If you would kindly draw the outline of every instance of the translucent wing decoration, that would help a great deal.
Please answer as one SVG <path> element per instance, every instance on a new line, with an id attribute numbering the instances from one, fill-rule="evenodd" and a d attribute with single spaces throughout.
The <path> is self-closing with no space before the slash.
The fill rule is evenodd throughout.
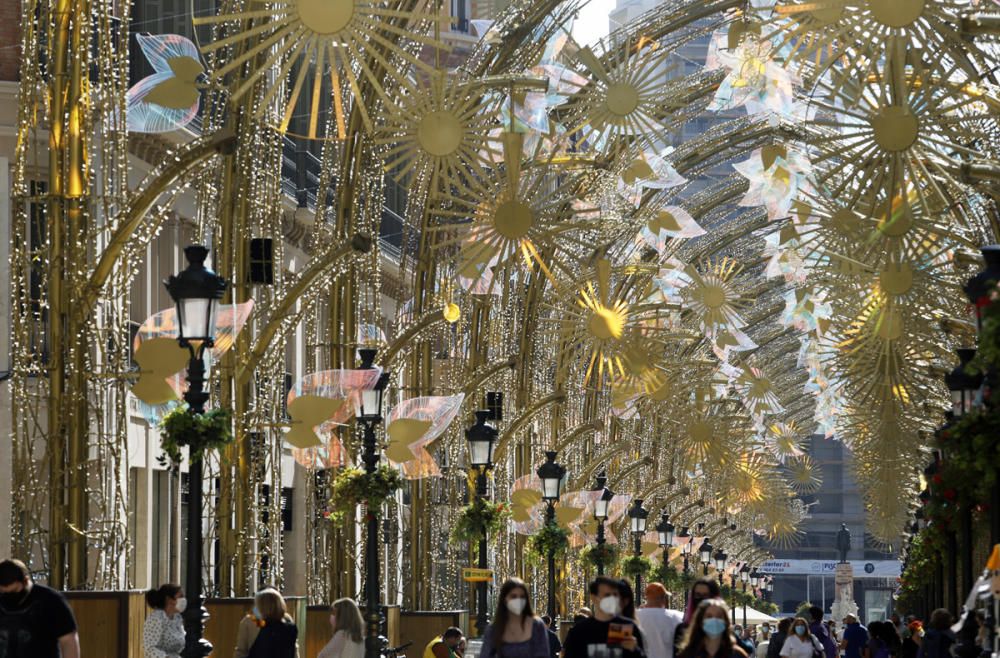
<path id="1" fill-rule="evenodd" d="M 512 520 L 515 531 L 519 534 L 526 535 L 534 534 L 542 525 L 544 513 L 544 505 L 542 501 L 542 487 L 540 478 L 533 473 L 519 478 L 513 484 L 511 495 Z"/>
<path id="2" fill-rule="evenodd" d="M 685 183 L 687 179 L 680 175 L 668 160 L 652 152 L 647 151 L 640 157 L 632 161 L 622 172 L 618 182 L 618 190 L 620 194 L 638 208 L 642 199 L 644 190 L 649 189 L 661 190 L 679 186 Z"/>
<path id="3" fill-rule="evenodd" d="M 184 374 L 188 359 L 186 350 L 179 347 L 176 342 L 177 334 L 176 309 L 170 308 L 152 315 L 141 324 L 133 342 L 134 357 L 139 366 L 139 378 L 131 392 L 148 406 L 145 415 L 152 425 L 180 399 L 187 388 L 187 383 Z M 210 368 L 212 362 L 222 357 L 232 346 L 236 337 L 244 325 L 254 306 L 253 299 L 242 304 L 230 305 L 220 305 L 217 312 L 215 330 L 216 334 L 215 345 L 206 356 L 206 368 Z"/>
<path id="4" fill-rule="evenodd" d="M 786 149 L 782 146 L 773 146 L 755 150 L 747 161 L 733 164 L 735 170 L 750 181 L 750 185 L 748 191 L 740 202 L 740 206 L 764 206 L 768 212 L 769 220 L 786 219 L 799 192 L 808 190 L 807 180 L 811 170 L 811 166 L 807 158 L 799 152 Z"/>
<path id="5" fill-rule="evenodd" d="M 204 72 L 197 49 L 191 41 L 181 35 L 146 35 L 138 34 L 136 38 L 147 60 L 154 69 L 154 73 L 141 80 L 128 91 L 126 96 L 127 112 L 127 129 L 131 132 L 158 133 L 173 131 L 186 125 L 197 115 L 200 98 L 198 79 Z"/>
<path id="6" fill-rule="evenodd" d="M 309 449 L 325 448 L 330 454 L 339 454 L 344 450 L 334 431 L 336 426 L 344 424 L 354 416 L 355 400 L 360 391 L 373 388 L 381 375 L 381 368 L 375 367 L 370 369 L 332 369 L 309 374 L 298 381 L 289 392 L 286 401 L 292 425 L 285 438 L 294 448 Z M 304 460 L 316 459 L 319 455 L 301 455 Z"/>
<path id="7" fill-rule="evenodd" d="M 464 399 L 464 393 L 452 396 L 430 396 L 408 399 L 395 406 L 386 417 L 386 431 L 389 438 L 386 453 L 391 463 L 402 466 L 404 478 L 417 479 L 440 476 L 440 469 L 430 454 L 425 448 L 444 432 L 457 415 Z"/>
<path id="8" fill-rule="evenodd" d="M 668 240 L 675 238 L 687 239 L 704 235 L 705 231 L 685 209 L 677 206 L 666 206 L 654 212 L 640 233 L 642 240 L 661 255 L 666 251 Z"/>

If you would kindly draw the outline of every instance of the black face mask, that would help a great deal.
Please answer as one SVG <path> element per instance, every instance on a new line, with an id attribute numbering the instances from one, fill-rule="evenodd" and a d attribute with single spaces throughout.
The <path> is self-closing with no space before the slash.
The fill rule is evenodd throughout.
<path id="1" fill-rule="evenodd" d="M 24 590 L 21 591 L 13 592 L 0 593 L 0 606 L 6 609 L 11 610 L 15 609 L 21 605 L 27 596 L 28 592 Z"/>

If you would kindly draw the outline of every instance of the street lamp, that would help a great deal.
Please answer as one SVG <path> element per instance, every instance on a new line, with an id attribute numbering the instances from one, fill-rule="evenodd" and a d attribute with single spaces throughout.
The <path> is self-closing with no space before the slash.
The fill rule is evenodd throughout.
<path id="1" fill-rule="evenodd" d="M 649 511 L 642 507 L 643 499 L 636 499 L 633 506 L 628 513 L 630 521 L 630 529 L 633 537 L 635 556 L 642 557 L 642 540 L 645 533 Z M 637 571 L 635 577 L 635 591 L 637 595 L 641 592 L 641 576 Z"/>
<path id="2" fill-rule="evenodd" d="M 681 545 L 681 553 L 683 557 L 683 569 L 685 574 L 688 574 L 690 568 L 689 561 L 690 556 L 693 550 L 693 539 L 690 535 L 688 527 L 684 526 L 683 525 L 677 539 L 687 539 L 687 541 Z"/>
<path id="3" fill-rule="evenodd" d="M 596 542 L 598 549 L 597 570 L 599 575 L 603 575 L 605 566 L 604 561 L 603 548 L 606 544 L 605 525 L 610 513 L 610 504 L 615 495 L 611 490 L 606 487 L 607 479 L 606 474 L 602 472 L 597 477 L 596 485 L 592 491 L 597 492 L 597 497 L 594 502 L 594 516 L 598 524 L 597 531 L 597 538 Z"/>
<path id="4" fill-rule="evenodd" d="M 962 348 L 956 350 L 960 362 L 945 378 L 945 382 L 951 392 L 953 413 L 956 418 L 960 417 L 971 411 L 984 378 L 982 374 L 972 374 L 966 369 L 976 354 L 976 349 Z"/>
<path id="5" fill-rule="evenodd" d="M 171 277 L 164 283 L 176 307 L 179 345 L 189 351 L 187 374 L 189 386 L 183 397 L 188 406 L 188 412 L 195 415 L 203 414 L 209 395 L 205 388 L 204 350 L 214 346 L 215 322 L 218 304 L 227 286 L 227 281 L 203 265 L 209 250 L 202 245 L 192 245 L 183 249 L 189 266 L 178 275 Z M 186 638 L 182 655 L 186 658 L 202 658 L 212 653 L 212 645 L 202 637 L 208 614 L 203 605 L 202 586 L 202 512 L 203 482 L 202 459 L 192 459 L 189 466 L 187 569 L 184 588 L 191 603 L 183 614 Z"/>
<path id="6" fill-rule="evenodd" d="M 713 547 L 710 543 L 709 538 L 706 537 L 703 542 L 699 550 L 700 561 L 703 566 L 703 574 L 707 576 L 709 564 L 712 562 L 712 557 Z"/>
<path id="7" fill-rule="evenodd" d="M 366 515 L 367 525 L 365 561 L 365 582 L 367 629 L 365 645 L 365 658 L 379 658 L 381 650 L 379 635 L 381 626 L 380 581 L 378 546 L 379 525 L 376 510 L 368 509 Z M 382 413 L 384 393 L 389 381 L 389 372 L 382 372 L 374 387 L 370 389 L 362 390 L 356 398 L 355 409 L 357 420 L 362 427 L 363 439 L 363 449 L 362 460 L 367 474 L 372 475 L 377 470 L 379 459 L 375 428 L 382 420 Z M 363 348 L 358 350 L 361 360 L 360 369 L 375 369 L 374 362 L 377 350 L 370 348 Z"/>
<path id="8" fill-rule="evenodd" d="M 553 451 L 546 451 L 546 461 L 536 471 L 537 476 L 541 479 L 542 487 L 542 498 L 547 504 L 545 523 L 549 525 L 555 525 L 555 503 L 559 500 L 563 483 L 567 471 L 565 467 L 555 462 L 557 453 Z M 555 589 L 555 558 L 554 549 L 550 548 L 548 554 L 548 583 L 547 610 L 549 617 L 556 620 Z"/>
<path id="9" fill-rule="evenodd" d="M 720 587 L 723 583 L 723 579 L 728 559 L 728 555 L 719 547 L 714 556 L 714 560 L 717 572 L 718 571 Z"/>
<path id="10" fill-rule="evenodd" d="M 492 461 L 494 448 L 498 435 L 497 429 L 486 422 L 490 414 L 489 410 L 480 410 L 475 413 L 477 422 L 466 430 L 466 438 L 469 444 L 470 464 L 476 471 L 476 496 L 477 502 L 485 500 L 487 495 L 487 474 L 493 467 Z M 477 584 L 477 601 L 476 630 L 481 638 L 484 634 L 489 622 L 487 608 L 487 582 L 481 579 Z M 487 532 L 484 526 L 478 545 L 478 568 L 487 569 Z"/>
<path id="11" fill-rule="evenodd" d="M 748 565 L 744 563 L 739 572 L 741 584 L 741 590 L 744 595 L 743 600 L 743 626 L 746 627 L 747 621 L 747 610 L 746 597 L 747 585 L 750 579 L 751 572 Z"/>
<path id="12" fill-rule="evenodd" d="M 759 589 L 761 585 L 761 575 L 755 567 L 751 572 L 749 577 L 750 581 L 751 588 L 755 590 Z"/>
<path id="13" fill-rule="evenodd" d="M 675 526 L 670 522 L 668 513 L 664 512 L 659 523 L 657 524 L 656 529 L 658 536 L 658 543 L 664 551 L 665 558 L 666 560 L 666 551 L 674 544 L 675 530 Z"/>

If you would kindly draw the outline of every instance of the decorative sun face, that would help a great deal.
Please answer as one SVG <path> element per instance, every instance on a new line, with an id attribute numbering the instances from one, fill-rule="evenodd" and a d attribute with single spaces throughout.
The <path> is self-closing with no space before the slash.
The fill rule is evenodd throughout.
<path id="1" fill-rule="evenodd" d="M 427 169 L 437 180 L 434 189 L 464 186 L 470 176 L 484 179 L 490 162 L 500 157 L 500 152 L 490 133 L 497 123 L 498 99 L 494 96 L 486 96 L 470 85 L 458 84 L 445 74 L 435 74 L 425 83 L 407 83 L 402 86 L 398 104 L 388 107 L 384 126 L 376 143 L 391 145 L 387 155 L 385 168 L 401 180 L 411 172 Z"/>
<path id="2" fill-rule="evenodd" d="M 393 105 L 386 92 L 386 79 L 372 71 L 370 61 L 376 61 L 393 86 L 404 83 L 406 72 L 388 63 L 398 58 L 426 74 L 434 74 L 434 69 L 400 45 L 401 37 L 440 49 L 446 47 L 416 30 L 423 21 L 435 21 L 441 18 L 367 0 L 252 0 L 248 8 L 242 11 L 192 19 L 195 25 L 234 23 L 254 26 L 242 32 L 236 32 L 203 47 L 202 51 L 207 54 L 233 47 L 237 54 L 211 73 L 212 80 L 222 83 L 233 74 L 231 101 L 238 101 L 258 84 L 268 85 L 269 89 L 255 111 L 255 117 L 265 119 L 275 114 L 279 131 L 307 139 L 346 138 L 350 129 L 346 121 L 348 109 L 347 98 L 351 98 L 367 131 L 373 131 L 374 122 L 359 90 L 368 85 L 387 108 Z M 293 115 L 304 111 L 309 116 L 300 133 L 292 123 Z M 335 126 L 336 134 L 326 135 L 327 124 Z M 290 90 L 287 100 L 282 93 L 287 79 Z M 239 73 L 244 70 L 250 71 L 244 79 Z M 263 57 L 264 64 L 254 66 Z"/>

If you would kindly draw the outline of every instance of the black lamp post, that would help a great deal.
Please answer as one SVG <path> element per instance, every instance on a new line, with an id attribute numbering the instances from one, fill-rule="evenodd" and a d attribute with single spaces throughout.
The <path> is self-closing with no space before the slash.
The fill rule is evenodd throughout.
<path id="1" fill-rule="evenodd" d="M 197 415 L 204 413 L 209 394 L 205 390 L 205 374 L 204 351 L 214 346 L 215 323 L 218 303 L 227 285 L 227 281 L 203 265 L 209 250 L 202 245 L 190 245 L 184 251 L 189 266 L 177 276 L 170 276 L 165 285 L 176 307 L 179 345 L 189 351 L 189 361 L 187 370 L 188 390 L 183 394 L 189 413 Z M 182 615 L 186 634 L 185 646 L 182 655 L 186 658 L 202 658 L 211 654 L 213 646 L 202 637 L 208 615 L 202 594 L 202 514 L 203 478 L 202 461 L 192 459 L 189 466 L 187 569 L 184 588 L 190 604 Z"/>
<path id="2" fill-rule="evenodd" d="M 365 613 L 367 624 L 365 646 L 365 658 L 380 658 L 381 648 L 380 634 L 381 622 L 380 571 L 379 567 L 378 538 L 379 527 L 377 510 L 368 508 L 366 512 L 367 527 L 365 561 Z M 357 398 L 355 413 L 363 434 L 363 449 L 362 460 L 367 474 L 373 474 L 377 469 L 380 458 L 376 438 L 376 427 L 382 420 L 382 409 L 384 392 L 389 380 L 389 372 L 383 372 L 373 388 L 361 391 Z M 361 358 L 360 369 L 373 369 L 377 350 L 370 348 L 363 348 L 358 351 Z"/>
<path id="3" fill-rule="evenodd" d="M 747 589 L 747 585 L 750 579 L 750 570 L 748 565 L 744 563 L 739 572 L 741 583 L 741 591 L 745 596 Z M 746 598 L 744 595 L 743 600 L 743 626 L 746 627 L 747 621 L 747 609 Z"/>
<path id="4" fill-rule="evenodd" d="M 605 563 L 604 565 L 603 549 L 606 544 L 605 525 L 610 513 L 610 504 L 613 499 L 615 494 L 606 487 L 607 479 L 606 474 L 602 472 L 597 477 L 596 485 L 592 491 L 599 492 L 594 502 L 594 516 L 598 524 L 596 543 L 598 552 L 597 567 L 598 575 L 604 575 Z"/>
<path id="5" fill-rule="evenodd" d="M 687 539 L 688 541 L 681 545 L 681 552 L 683 559 L 683 570 L 686 575 L 690 570 L 690 559 L 693 549 L 693 539 L 689 532 L 689 527 L 683 526 L 680 532 L 677 536 L 678 539 Z"/>
<path id="6" fill-rule="evenodd" d="M 466 430 L 466 438 L 469 444 L 470 464 L 476 471 L 476 501 L 487 499 L 487 474 L 493 467 L 493 452 L 498 434 L 496 428 L 486 422 L 490 414 L 489 410 L 478 410 L 476 414 L 476 423 Z M 487 606 L 487 581 L 479 581 L 477 585 L 477 604 L 476 627 L 477 632 L 482 638 L 489 621 Z M 478 544 L 478 568 L 487 569 L 487 542 L 486 529 L 484 528 Z"/>
<path id="7" fill-rule="evenodd" d="M 675 530 L 675 526 L 670 522 L 669 513 L 664 512 L 659 522 L 656 527 L 658 538 L 658 542 L 664 553 L 664 561 L 666 562 L 669 557 L 667 553 L 670 547 L 674 546 Z"/>
<path id="8" fill-rule="evenodd" d="M 705 538 L 699 550 L 700 561 L 703 566 L 703 575 L 707 576 L 709 567 L 712 561 L 713 547 L 710 542 L 708 537 Z"/>
<path id="9" fill-rule="evenodd" d="M 565 467 L 555 462 L 557 453 L 553 451 L 546 451 L 546 462 L 539 467 L 536 472 L 542 483 L 542 499 L 547 503 L 545 525 L 555 525 L 555 503 L 559 500 L 565 476 L 567 471 Z M 556 620 L 555 587 L 555 556 L 554 551 L 551 547 L 547 556 L 548 576 L 547 612 L 551 619 Z"/>
<path id="10" fill-rule="evenodd" d="M 628 514 L 630 521 L 630 530 L 633 537 L 635 556 L 642 557 L 642 540 L 645 533 L 649 511 L 642 507 L 643 499 L 636 499 Z M 641 575 L 637 572 L 635 578 L 635 593 L 637 597 L 642 590 Z"/>
<path id="11" fill-rule="evenodd" d="M 966 294 L 975 311 L 977 324 L 977 329 L 981 334 L 982 326 L 982 318 L 984 309 L 993 303 L 992 294 L 997 288 L 997 284 L 1000 280 L 1000 245 L 990 245 L 980 248 L 985 261 L 986 268 L 967 282 L 964 288 Z M 1000 487 L 993 487 L 990 503 L 990 520 L 991 546 L 1000 543 Z M 991 372 L 988 376 L 987 390 L 991 387 L 996 374 Z M 987 396 L 986 403 L 990 403 Z"/>

